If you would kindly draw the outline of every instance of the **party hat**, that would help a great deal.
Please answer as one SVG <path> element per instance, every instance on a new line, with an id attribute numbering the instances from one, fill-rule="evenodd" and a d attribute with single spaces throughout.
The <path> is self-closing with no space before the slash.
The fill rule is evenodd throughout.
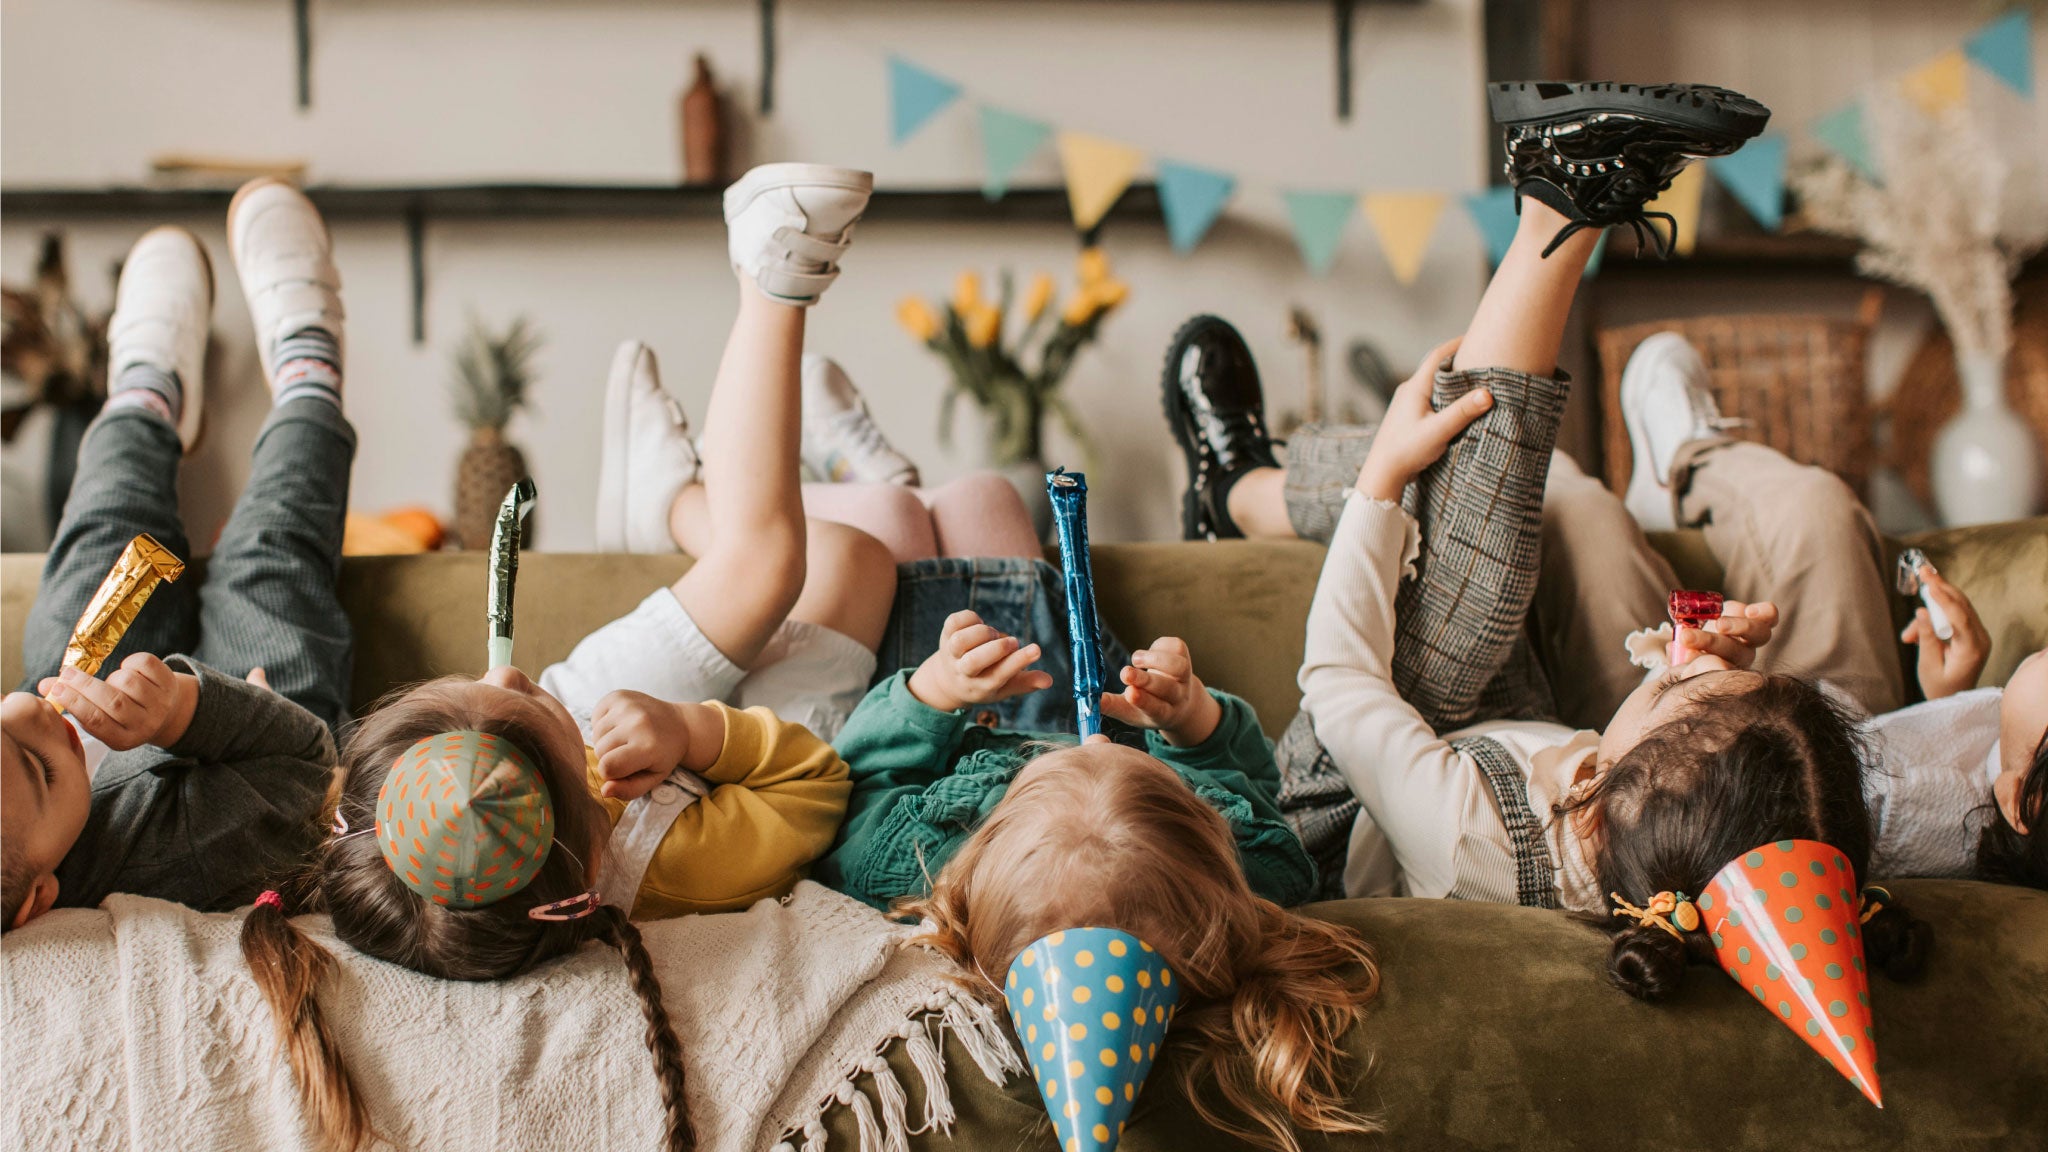
<path id="1" fill-rule="evenodd" d="M 421 739 L 400 756 L 389 771 L 378 797 L 376 833 L 386 863 L 412 891 L 435 903 L 467 908 L 488 905 L 522 889 L 536 877 L 552 846 L 554 821 L 547 786 L 531 761 L 514 744 L 482 731 L 456 730 Z"/>
<path id="2" fill-rule="evenodd" d="M 1809 840 L 1784 840 L 1752 850 L 1723 867 L 1698 900 L 1722 968 L 1847 1077 L 1874 1103 L 1882 1107 L 1855 876 L 1844 855 L 1829 845 Z"/>
<path id="3" fill-rule="evenodd" d="M 1017 1034 L 1023 1042 L 1064 1152 L 1112 1152 L 1169 1026 L 1180 989 L 1170 968 L 1151 946 L 1118 929 L 1089 927 L 1055 932 L 1029 945 L 1011 965 L 1006 982 L 1006 997 Z"/>

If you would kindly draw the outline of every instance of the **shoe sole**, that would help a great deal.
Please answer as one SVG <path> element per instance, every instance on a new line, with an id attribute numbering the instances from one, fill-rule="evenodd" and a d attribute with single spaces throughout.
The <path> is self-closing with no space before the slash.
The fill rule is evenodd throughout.
<path id="1" fill-rule="evenodd" d="M 630 401 L 635 366 L 643 352 L 652 359 L 652 352 L 640 341 L 626 341 L 616 350 L 607 380 L 603 416 L 599 480 L 594 524 L 601 550 L 629 551 L 629 543 L 626 538 L 625 447 L 630 439 Z"/>
<path id="2" fill-rule="evenodd" d="M 729 223 L 761 195 L 777 188 L 796 186 L 825 187 L 872 194 L 874 182 L 872 173 L 826 165 L 798 163 L 777 163 L 754 168 L 726 190 L 722 198 L 724 219 Z"/>
<path id="3" fill-rule="evenodd" d="M 203 342 L 197 379 L 189 381 L 180 378 L 182 393 L 182 411 L 178 429 L 184 455 L 192 455 L 203 444 L 208 427 L 205 404 L 205 346 Z M 137 241 L 138 245 L 149 236 L 160 232 L 180 235 L 187 239 L 197 253 L 206 274 L 207 292 L 207 311 L 209 319 L 217 299 L 217 282 L 210 258 L 203 243 L 189 229 L 172 225 L 160 225 L 149 230 Z"/>
<path id="4" fill-rule="evenodd" d="M 283 187 L 307 202 L 319 226 L 322 240 L 331 255 L 332 241 L 325 219 L 302 190 L 289 182 L 276 177 L 260 177 L 242 185 L 232 198 L 227 213 L 227 234 L 231 257 L 240 278 L 242 272 L 239 256 L 238 231 L 238 218 L 247 201 L 255 192 L 272 185 Z M 273 367 L 264 362 L 268 352 L 259 346 L 259 361 L 266 375 L 266 384 Z M 247 292 L 245 287 L 245 308 L 247 301 Z"/>
<path id="5" fill-rule="evenodd" d="M 1770 119 L 1770 110 L 1736 91 L 1705 85 L 1640 85 L 1604 82 L 1580 83 L 1518 81 L 1489 84 L 1489 103 L 1494 121 L 1506 127 L 1568 116 L 1608 113 L 1635 115 L 1686 126 L 1738 141 L 1759 135 Z"/>
<path id="6" fill-rule="evenodd" d="M 1204 314 L 1185 322 L 1170 340 L 1162 371 L 1161 389 L 1164 412 L 1174 438 L 1182 453 L 1188 479 L 1183 495 L 1181 514 L 1184 541 L 1209 540 L 1216 532 L 1202 503 L 1198 490 L 1201 462 L 1199 448 L 1194 435 L 1194 416 L 1179 385 L 1178 366 L 1186 351 L 1186 344 L 1195 332 L 1223 322 L 1219 318 Z"/>

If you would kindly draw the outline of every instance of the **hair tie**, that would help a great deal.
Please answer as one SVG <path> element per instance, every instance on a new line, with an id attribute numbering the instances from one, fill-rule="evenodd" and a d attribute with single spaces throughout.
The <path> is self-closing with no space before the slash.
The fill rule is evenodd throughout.
<path id="1" fill-rule="evenodd" d="M 1610 897 L 1618 907 L 1610 913 L 1617 917 L 1634 917 L 1638 926 L 1657 926 L 1683 942 L 1683 933 L 1696 930 L 1700 924 L 1698 909 L 1686 893 L 1667 890 L 1655 894 L 1644 906 L 1639 907 L 1622 898 L 1618 893 L 1610 893 Z"/>
<path id="2" fill-rule="evenodd" d="M 529 910 L 527 914 L 530 919 L 542 921 L 567 921 L 585 918 L 595 913 L 602 903 L 597 891 L 593 889 L 574 896 L 535 907 Z"/>
<path id="3" fill-rule="evenodd" d="M 1888 890 L 1880 886 L 1873 885 L 1863 888 L 1860 897 L 1861 909 L 1858 924 L 1866 924 L 1891 901 L 1892 897 Z"/>
<path id="4" fill-rule="evenodd" d="M 267 889 L 258 895 L 254 901 L 254 907 L 271 907 L 283 913 L 283 902 L 280 893 L 274 889 Z"/>

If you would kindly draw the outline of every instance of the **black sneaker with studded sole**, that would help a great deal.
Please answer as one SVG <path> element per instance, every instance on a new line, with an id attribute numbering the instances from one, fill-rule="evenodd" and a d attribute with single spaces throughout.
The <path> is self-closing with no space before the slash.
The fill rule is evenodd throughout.
<path id="1" fill-rule="evenodd" d="M 1278 466 L 1264 420 L 1261 381 L 1247 344 L 1233 326 L 1219 317 L 1201 314 L 1184 324 L 1169 343 L 1161 383 L 1164 412 L 1186 462 L 1188 481 L 1182 500 L 1183 539 L 1192 540 L 1239 538 L 1243 535 L 1227 513 L 1228 488 L 1238 477 L 1255 468 Z"/>
<path id="2" fill-rule="evenodd" d="M 1730 154 L 1765 128 L 1770 110 L 1737 92 L 1707 85 L 1648 85 L 1520 81 L 1491 84 L 1488 97 L 1494 119 L 1503 126 L 1507 177 L 1519 196 L 1531 196 L 1558 211 L 1568 222 L 1544 251 L 1546 257 L 1570 236 L 1583 229 L 1629 224 L 1641 245 L 1647 228 L 1660 254 L 1668 255 L 1671 239 L 1648 222 L 1660 218 L 1675 230 L 1675 222 L 1669 214 L 1643 208 L 1695 159 Z"/>

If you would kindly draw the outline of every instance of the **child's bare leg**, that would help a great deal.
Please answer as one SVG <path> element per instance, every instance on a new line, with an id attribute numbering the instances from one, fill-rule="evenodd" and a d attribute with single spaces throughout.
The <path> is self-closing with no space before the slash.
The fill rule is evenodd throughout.
<path id="1" fill-rule="evenodd" d="M 982 472 L 918 493 L 928 508 L 940 556 L 951 557 L 1003 557 L 1040 559 L 1045 551 L 1018 490 L 996 473 Z"/>
<path id="2" fill-rule="evenodd" d="M 932 519 L 916 489 L 895 483 L 856 482 L 852 483 L 809 483 L 802 485 L 802 497 L 806 514 L 816 520 L 830 521 L 855 528 L 885 544 L 897 563 L 910 563 L 939 555 Z"/>
<path id="3" fill-rule="evenodd" d="M 807 527 L 808 575 L 800 596 L 788 614 L 788 619 L 819 625 L 849 637 L 871 651 L 879 647 L 895 602 L 896 561 L 887 544 L 856 528 L 824 520 L 810 520 Z"/>
<path id="4" fill-rule="evenodd" d="M 1294 539 L 1299 537 L 1289 517 L 1285 499 L 1286 472 L 1284 468 L 1261 468 L 1246 472 L 1233 483 L 1226 501 L 1230 518 L 1245 537 L 1256 539 Z"/>
<path id="5" fill-rule="evenodd" d="M 1517 232 L 1508 252 L 1490 282 L 1453 359 L 1455 368 L 1503 368 L 1535 375 L 1550 375 L 1556 368 L 1564 330 L 1577 287 L 1600 236 L 1596 228 L 1574 233 L 1546 258 L 1541 253 L 1568 221 L 1564 216 L 1533 198 L 1524 198 Z"/>

